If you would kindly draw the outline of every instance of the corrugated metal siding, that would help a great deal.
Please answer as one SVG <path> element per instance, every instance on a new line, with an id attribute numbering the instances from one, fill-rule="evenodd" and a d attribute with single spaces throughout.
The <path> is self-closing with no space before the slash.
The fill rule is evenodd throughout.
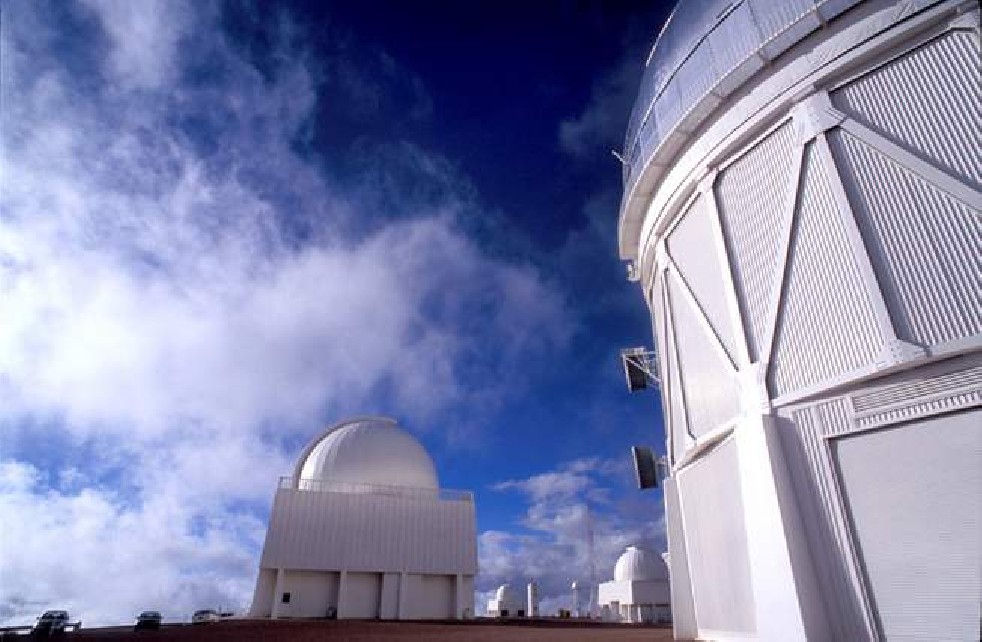
<path id="1" fill-rule="evenodd" d="M 798 508 L 804 527 L 815 570 L 830 616 L 830 625 L 836 639 L 849 640 L 864 639 L 867 633 L 858 587 L 854 585 L 849 561 L 851 554 L 846 529 L 841 519 L 842 509 L 834 488 L 834 476 L 823 438 L 827 431 L 843 430 L 849 427 L 844 399 L 838 399 L 822 406 L 822 411 L 809 408 L 792 413 L 793 425 L 779 431 L 798 502 Z"/>
<path id="2" fill-rule="evenodd" d="M 933 345 L 982 333 L 982 213 L 960 202 L 846 132 L 837 132 L 830 140 L 844 170 L 843 178 L 852 203 L 858 214 L 858 222 L 868 248 L 899 336 L 914 343 Z M 977 131 L 981 120 L 973 124 Z"/>
<path id="3" fill-rule="evenodd" d="M 827 172 L 814 146 L 810 144 L 804 160 L 801 191 L 788 260 L 787 274 L 779 315 L 768 379 L 774 397 L 835 377 L 873 362 L 882 345 L 873 307 L 857 268 L 831 189 Z"/>
<path id="4" fill-rule="evenodd" d="M 262 567 L 319 570 L 345 569 L 349 570 L 467 574 L 476 573 L 476 534 L 473 504 L 469 502 L 397 497 L 369 494 L 339 493 L 279 489 L 276 495 L 261 561 Z"/>
<path id="5" fill-rule="evenodd" d="M 867 412 L 898 404 L 910 403 L 915 398 L 937 395 L 965 389 L 982 389 L 982 367 L 975 366 L 928 378 L 921 376 L 915 379 L 876 387 L 869 391 L 856 394 L 851 397 L 854 409 L 858 412 Z"/>
<path id="6" fill-rule="evenodd" d="M 845 113 L 933 163 L 979 188 L 982 184 L 982 77 L 979 67 L 980 54 L 977 35 L 964 31 L 951 32 L 848 84 L 832 93 L 833 103 Z"/>
<path id="7" fill-rule="evenodd" d="M 739 394 L 734 371 L 723 354 L 714 347 L 714 339 L 701 327 L 694 310 L 681 292 L 675 277 L 670 274 L 667 278 L 670 304 L 673 313 L 675 337 L 678 349 L 682 386 L 690 429 L 696 438 L 718 427 L 739 414 Z"/>
<path id="8" fill-rule="evenodd" d="M 716 216 L 704 195 L 696 199 L 667 240 L 668 251 L 730 357 L 735 361 L 736 349 L 736 338 L 731 324 L 722 275 L 722 266 L 715 251 L 714 228 L 710 216 Z"/>
<path id="9" fill-rule="evenodd" d="M 716 194 L 739 302 L 742 310 L 752 360 L 756 361 L 760 353 L 760 346 L 766 332 L 768 306 L 778 267 L 778 256 L 780 252 L 782 211 L 791 176 L 795 152 L 794 130 L 790 123 L 785 123 L 721 173 L 716 186 Z"/>
<path id="10" fill-rule="evenodd" d="M 682 510 L 686 528 L 686 543 L 694 596 L 696 619 L 700 637 L 707 637 L 705 633 L 752 633 L 757 629 L 747 545 L 747 537 L 735 441 L 730 439 L 678 474 Z"/>
<path id="11" fill-rule="evenodd" d="M 835 440 L 834 450 L 847 503 L 884 636 L 891 640 L 979 640 L 982 594 L 982 507 L 978 500 L 982 477 L 982 411 L 977 410 L 904 424 L 894 428 L 869 431 Z"/>
<path id="12" fill-rule="evenodd" d="M 658 357 L 663 379 L 661 388 L 663 393 L 662 401 L 667 423 L 667 434 L 671 435 L 673 446 L 673 456 L 676 461 L 682 457 L 686 450 L 688 427 L 684 409 L 674 330 L 666 298 L 663 297 L 664 289 L 664 278 L 660 276 L 655 284 L 655 310 L 656 330 L 663 339 L 665 348 L 663 353 Z"/>

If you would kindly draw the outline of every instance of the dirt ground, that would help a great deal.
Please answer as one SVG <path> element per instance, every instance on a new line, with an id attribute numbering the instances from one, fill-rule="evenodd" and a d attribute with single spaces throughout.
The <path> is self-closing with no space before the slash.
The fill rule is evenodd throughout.
<path id="1" fill-rule="evenodd" d="M 464 622 L 403 622 L 306 620 L 302 621 L 238 620 L 202 625 L 166 625 L 158 631 L 134 632 L 131 628 L 91 629 L 66 635 L 64 640 L 106 641 L 135 640 L 150 642 L 273 642 L 277 641 L 304 642 L 322 641 L 371 642 L 433 641 L 440 642 L 650 642 L 672 639 L 671 627 L 607 624 L 543 619 L 518 621 L 476 620 Z"/>

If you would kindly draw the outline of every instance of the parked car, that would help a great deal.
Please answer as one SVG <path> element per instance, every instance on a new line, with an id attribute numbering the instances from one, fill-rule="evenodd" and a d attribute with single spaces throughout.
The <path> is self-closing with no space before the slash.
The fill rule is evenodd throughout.
<path id="1" fill-rule="evenodd" d="M 220 618 L 218 613 L 214 610 L 210 609 L 203 609 L 195 612 L 192 617 L 192 624 L 201 624 L 215 622 L 219 621 Z"/>
<path id="2" fill-rule="evenodd" d="M 150 630 L 159 629 L 161 624 L 162 618 L 160 612 L 154 611 L 144 611 L 139 614 L 135 626 L 135 630 L 147 629 Z"/>
<path id="3" fill-rule="evenodd" d="M 60 635 L 64 634 L 66 628 L 69 624 L 69 615 L 67 611 L 61 610 L 50 610 L 44 612 L 37 620 L 31 631 L 31 635 L 35 637 L 46 637 Z"/>

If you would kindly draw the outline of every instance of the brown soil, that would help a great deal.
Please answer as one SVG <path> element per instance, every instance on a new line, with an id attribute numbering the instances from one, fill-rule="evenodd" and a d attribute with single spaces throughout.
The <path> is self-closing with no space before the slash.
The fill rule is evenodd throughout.
<path id="1" fill-rule="evenodd" d="M 166 625 L 158 631 L 134 631 L 130 628 L 90 629 L 67 635 L 64 640 L 108 641 L 135 640 L 150 642 L 273 642 L 277 641 L 304 642 L 324 641 L 373 642 L 429 641 L 442 642 L 647 642 L 672 639 L 672 628 L 648 626 L 611 624 L 553 619 L 534 620 L 476 620 L 464 622 L 405 622 L 301 620 L 237 620 L 201 625 Z"/>

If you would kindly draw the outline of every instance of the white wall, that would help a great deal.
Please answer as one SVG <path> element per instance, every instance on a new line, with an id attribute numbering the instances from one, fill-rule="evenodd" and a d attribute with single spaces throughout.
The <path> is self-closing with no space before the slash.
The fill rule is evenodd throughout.
<path id="1" fill-rule="evenodd" d="M 277 489 L 260 565 L 265 568 L 317 569 L 383 572 L 403 572 L 474 575 L 477 571 L 475 518 L 473 504 L 466 501 L 441 501 L 435 499 Z"/>

